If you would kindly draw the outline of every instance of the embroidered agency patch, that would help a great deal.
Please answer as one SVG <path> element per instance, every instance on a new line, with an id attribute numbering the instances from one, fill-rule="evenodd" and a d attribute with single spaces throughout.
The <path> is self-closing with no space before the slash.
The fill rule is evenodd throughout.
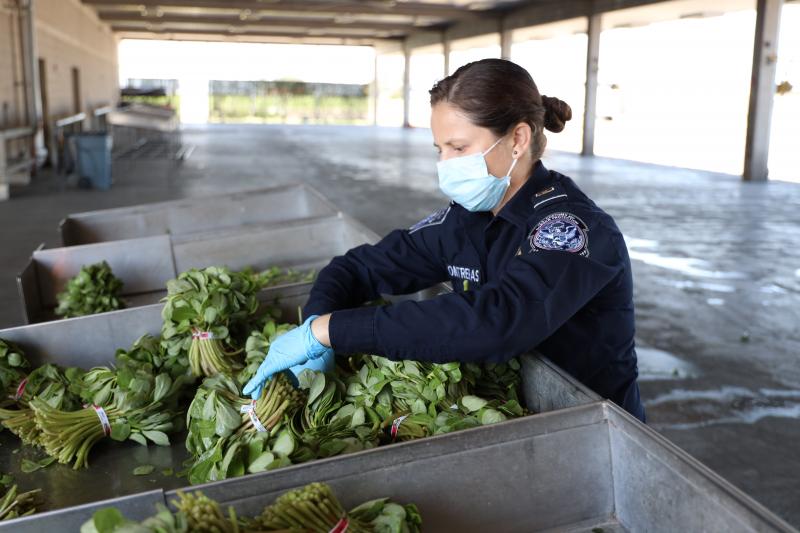
<path id="1" fill-rule="evenodd" d="M 588 258 L 589 253 L 588 246 L 588 228 L 581 219 L 569 213 L 561 212 L 550 214 L 538 223 L 529 236 L 529 244 L 533 252 L 541 250 L 552 251 L 563 251 L 573 253 L 578 253 Z"/>
<path id="2" fill-rule="evenodd" d="M 450 205 L 431 214 L 413 225 L 409 228 L 409 232 L 412 233 L 429 226 L 437 225 L 443 223 L 447 216 L 451 208 Z"/>

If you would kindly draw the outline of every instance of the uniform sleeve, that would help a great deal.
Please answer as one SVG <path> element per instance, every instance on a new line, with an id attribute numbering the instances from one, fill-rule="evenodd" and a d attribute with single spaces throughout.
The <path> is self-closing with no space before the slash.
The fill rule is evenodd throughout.
<path id="1" fill-rule="evenodd" d="M 539 248 L 531 244 L 536 228 L 532 229 L 520 248 L 522 253 L 511 260 L 502 278 L 473 291 L 442 295 L 430 300 L 418 302 L 412 301 L 386 306 L 345 310 L 333 313 L 329 324 L 332 348 L 341 353 L 374 353 L 393 359 L 409 359 L 435 362 L 456 361 L 504 361 L 536 346 L 551 335 L 590 301 L 624 270 L 623 262 L 613 242 L 617 238 L 599 225 L 586 228 L 594 242 L 591 248 L 569 251 Z"/>
<path id="2" fill-rule="evenodd" d="M 304 316 L 319 315 L 342 309 L 358 307 L 365 302 L 379 298 L 381 294 L 408 294 L 427 288 L 446 279 L 446 271 L 442 265 L 440 241 L 442 225 L 435 225 L 417 229 L 393 231 L 375 245 L 363 245 L 350 250 L 345 255 L 336 257 L 319 273 L 304 310 Z"/>

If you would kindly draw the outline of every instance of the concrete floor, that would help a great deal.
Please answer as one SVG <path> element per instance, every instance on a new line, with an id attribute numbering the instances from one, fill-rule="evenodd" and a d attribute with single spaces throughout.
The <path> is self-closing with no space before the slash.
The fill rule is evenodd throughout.
<path id="1" fill-rule="evenodd" d="M 579 185 L 615 218 L 628 239 L 636 281 L 637 331 L 643 392 L 651 426 L 793 524 L 800 527 L 800 366 L 797 361 L 800 349 L 800 185 L 787 183 L 747 184 L 732 176 L 555 153 L 547 155 L 545 164 L 575 178 Z M 5 227 L 0 255 L 0 327 L 18 325 L 21 317 L 14 278 L 36 245 L 58 246 L 57 221 L 72 212 L 302 181 L 319 189 L 339 207 L 380 233 L 412 224 L 446 202 L 436 188 L 435 153 L 428 130 L 343 127 L 269 126 L 216 126 L 186 130 L 183 140 L 197 147 L 190 159 L 181 165 L 165 159 L 115 162 L 115 186 L 110 192 L 82 191 L 46 175 L 0 206 L 0 227 Z"/>

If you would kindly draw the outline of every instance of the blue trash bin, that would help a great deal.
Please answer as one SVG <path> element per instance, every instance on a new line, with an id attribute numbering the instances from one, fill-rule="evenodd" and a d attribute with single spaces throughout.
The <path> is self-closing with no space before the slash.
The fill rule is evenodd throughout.
<path id="1" fill-rule="evenodd" d="M 81 182 L 88 181 L 93 189 L 109 190 L 112 184 L 111 165 L 112 139 L 110 134 L 103 132 L 76 133 L 73 137 L 76 149 L 77 171 Z"/>

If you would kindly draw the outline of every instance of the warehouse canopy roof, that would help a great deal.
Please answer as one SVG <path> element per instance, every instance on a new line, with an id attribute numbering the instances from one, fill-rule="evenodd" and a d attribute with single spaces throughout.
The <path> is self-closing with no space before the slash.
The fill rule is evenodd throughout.
<path id="1" fill-rule="evenodd" d="M 522 4 L 540 3 L 545 5 L 553 0 L 540 0 L 536 2 L 517 0 L 256 0 L 244 1 L 222 0 L 81 0 L 97 11 L 99 18 L 110 25 L 120 37 L 201 40 L 226 40 L 350 44 L 373 44 L 380 40 L 399 40 L 419 30 L 440 30 L 457 23 L 494 17 Z"/>
<path id="2" fill-rule="evenodd" d="M 616 12 L 603 20 L 604 27 L 630 26 L 677 18 L 712 16 L 739 9 L 752 9 L 753 0 L 703 0 L 681 1 L 655 0 L 81 0 L 84 4 L 93 8 L 120 38 L 296 43 L 312 44 L 377 45 L 395 49 L 405 40 L 412 49 L 447 40 L 451 41 L 587 16 L 592 14 Z"/>

